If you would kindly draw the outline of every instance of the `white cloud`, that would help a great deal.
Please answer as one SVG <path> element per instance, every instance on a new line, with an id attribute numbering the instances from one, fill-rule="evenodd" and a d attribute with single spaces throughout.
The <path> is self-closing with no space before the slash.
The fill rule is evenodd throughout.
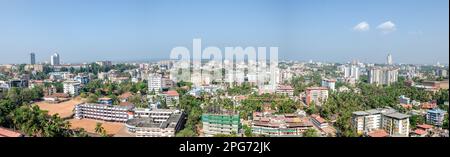
<path id="1" fill-rule="evenodd" d="M 370 30 L 370 25 L 366 22 L 364 21 L 360 23 L 353 27 L 353 30 L 361 32 Z"/>
<path id="2" fill-rule="evenodd" d="M 392 32 L 396 30 L 396 26 L 393 22 L 389 21 L 387 21 L 383 23 L 378 26 L 377 29 L 381 30 L 384 33 L 388 33 Z"/>

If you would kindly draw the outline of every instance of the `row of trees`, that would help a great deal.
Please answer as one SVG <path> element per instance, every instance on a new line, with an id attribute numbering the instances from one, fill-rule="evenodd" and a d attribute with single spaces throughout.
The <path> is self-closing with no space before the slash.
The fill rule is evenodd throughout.
<path id="1" fill-rule="evenodd" d="M 0 126 L 17 130 L 19 130 L 28 136 L 47 137 L 74 137 L 87 136 L 84 130 L 71 130 L 69 122 L 62 120 L 57 114 L 53 115 L 49 115 L 47 111 L 40 110 L 38 106 L 30 104 L 30 101 L 40 98 L 42 95 L 42 90 L 36 87 L 32 89 L 27 89 L 11 88 L 8 92 L 7 96 L 0 100 Z"/>
<path id="2" fill-rule="evenodd" d="M 294 113 L 296 110 L 301 108 L 300 102 L 296 102 L 284 95 L 270 94 L 265 94 L 259 95 L 255 94 L 249 95 L 247 99 L 241 101 L 240 103 L 242 103 L 235 109 L 240 112 L 239 113 L 241 118 L 246 119 L 247 119 L 252 116 L 253 111 L 254 112 L 259 112 L 263 111 L 265 105 L 270 105 L 270 109 L 274 110 L 279 114 Z"/>
<path id="3" fill-rule="evenodd" d="M 82 88 L 80 96 L 83 98 L 87 98 L 87 102 L 92 103 L 97 102 L 99 97 L 108 97 L 112 99 L 115 106 L 120 103 L 118 96 L 124 93 L 129 92 L 133 93 L 133 96 L 129 98 L 129 101 L 139 107 L 148 106 L 145 96 L 148 90 L 147 82 L 143 81 L 136 83 L 129 82 L 119 83 L 121 84 L 110 82 L 105 82 L 102 80 L 92 80 Z"/>

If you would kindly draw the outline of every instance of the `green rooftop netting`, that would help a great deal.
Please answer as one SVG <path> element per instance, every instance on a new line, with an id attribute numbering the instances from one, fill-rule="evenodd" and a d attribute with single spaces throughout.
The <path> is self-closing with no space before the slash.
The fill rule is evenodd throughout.
<path id="1" fill-rule="evenodd" d="M 206 122 L 212 124 L 230 125 L 239 125 L 240 123 L 240 119 L 239 115 L 216 115 L 204 114 L 201 119 L 202 119 L 203 122 Z"/>

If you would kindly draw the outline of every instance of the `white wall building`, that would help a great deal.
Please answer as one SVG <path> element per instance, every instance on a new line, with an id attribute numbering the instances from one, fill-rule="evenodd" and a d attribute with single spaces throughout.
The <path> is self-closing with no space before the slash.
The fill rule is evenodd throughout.
<path id="1" fill-rule="evenodd" d="M 64 81 L 63 84 L 64 92 L 65 94 L 69 94 L 71 96 L 75 96 L 79 95 L 80 86 L 80 82 L 76 81 Z"/>
<path id="2" fill-rule="evenodd" d="M 162 85 L 162 75 L 160 74 L 151 74 L 149 75 L 148 84 L 148 88 L 149 92 L 153 91 L 157 92 L 157 93 L 161 91 Z"/>
<path id="3" fill-rule="evenodd" d="M 51 65 L 53 66 L 60 65 L 60 57 L 58 53 L 54 53 L 51 57 L 50 61 L 51 59 Z"/>
<path id="4" fill-rule="evenodd" d="M 390 85 L 393 83 L 397 82 L 398 78 L 398 69 L 392 68 L 371 68 L 368 74 L 368 79 L 370 84 L 383 85 Z"/>
<path id="5" fill-rule="evenodd" d="M 324 87 L 325 87 L 333 91 L 337 90 L 335 88 L 335 86 L 336 80 L 330 79 L 323 79 L 321 84 L 323 88 Z"/>
<path id="6" fill-rule="evenodd" d="M 383 109 L 373 109 L 365 111 L 357 111 L 352 113 L 352 125 L 356 130 L 358 134 L 363 134 L 382 129 L 391 136 L 405 136 L 405 137 L 409 136 L 409 116 L 405 114 L 400 113 L 393 109 L 389 108 L 385 108 Z"/>
<path id="7" fill-rule="evenodd" d="M 102 104 L 92 104 L 86 103 L 84 104 L 79 104 L 75 106 L 75 118 L 80 119 L 85 118 L 102 120 L 107 121 L 121 122 L 125 122 L 129 119 L 132 118 L 132 114 L 131 109 L 132 111 L 133 106 L 117 106 Z"/>

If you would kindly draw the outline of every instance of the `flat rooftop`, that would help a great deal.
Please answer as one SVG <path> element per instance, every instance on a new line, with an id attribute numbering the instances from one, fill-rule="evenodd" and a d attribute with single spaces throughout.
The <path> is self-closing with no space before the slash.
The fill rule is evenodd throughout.
<path id="1" fill-rule="evenodd" d="M 397 119 L 403 119 L 411 117 L 408 115 L 396 112 L 395 113 L 387 114 L 385 114 L 385 116 Z"/>

